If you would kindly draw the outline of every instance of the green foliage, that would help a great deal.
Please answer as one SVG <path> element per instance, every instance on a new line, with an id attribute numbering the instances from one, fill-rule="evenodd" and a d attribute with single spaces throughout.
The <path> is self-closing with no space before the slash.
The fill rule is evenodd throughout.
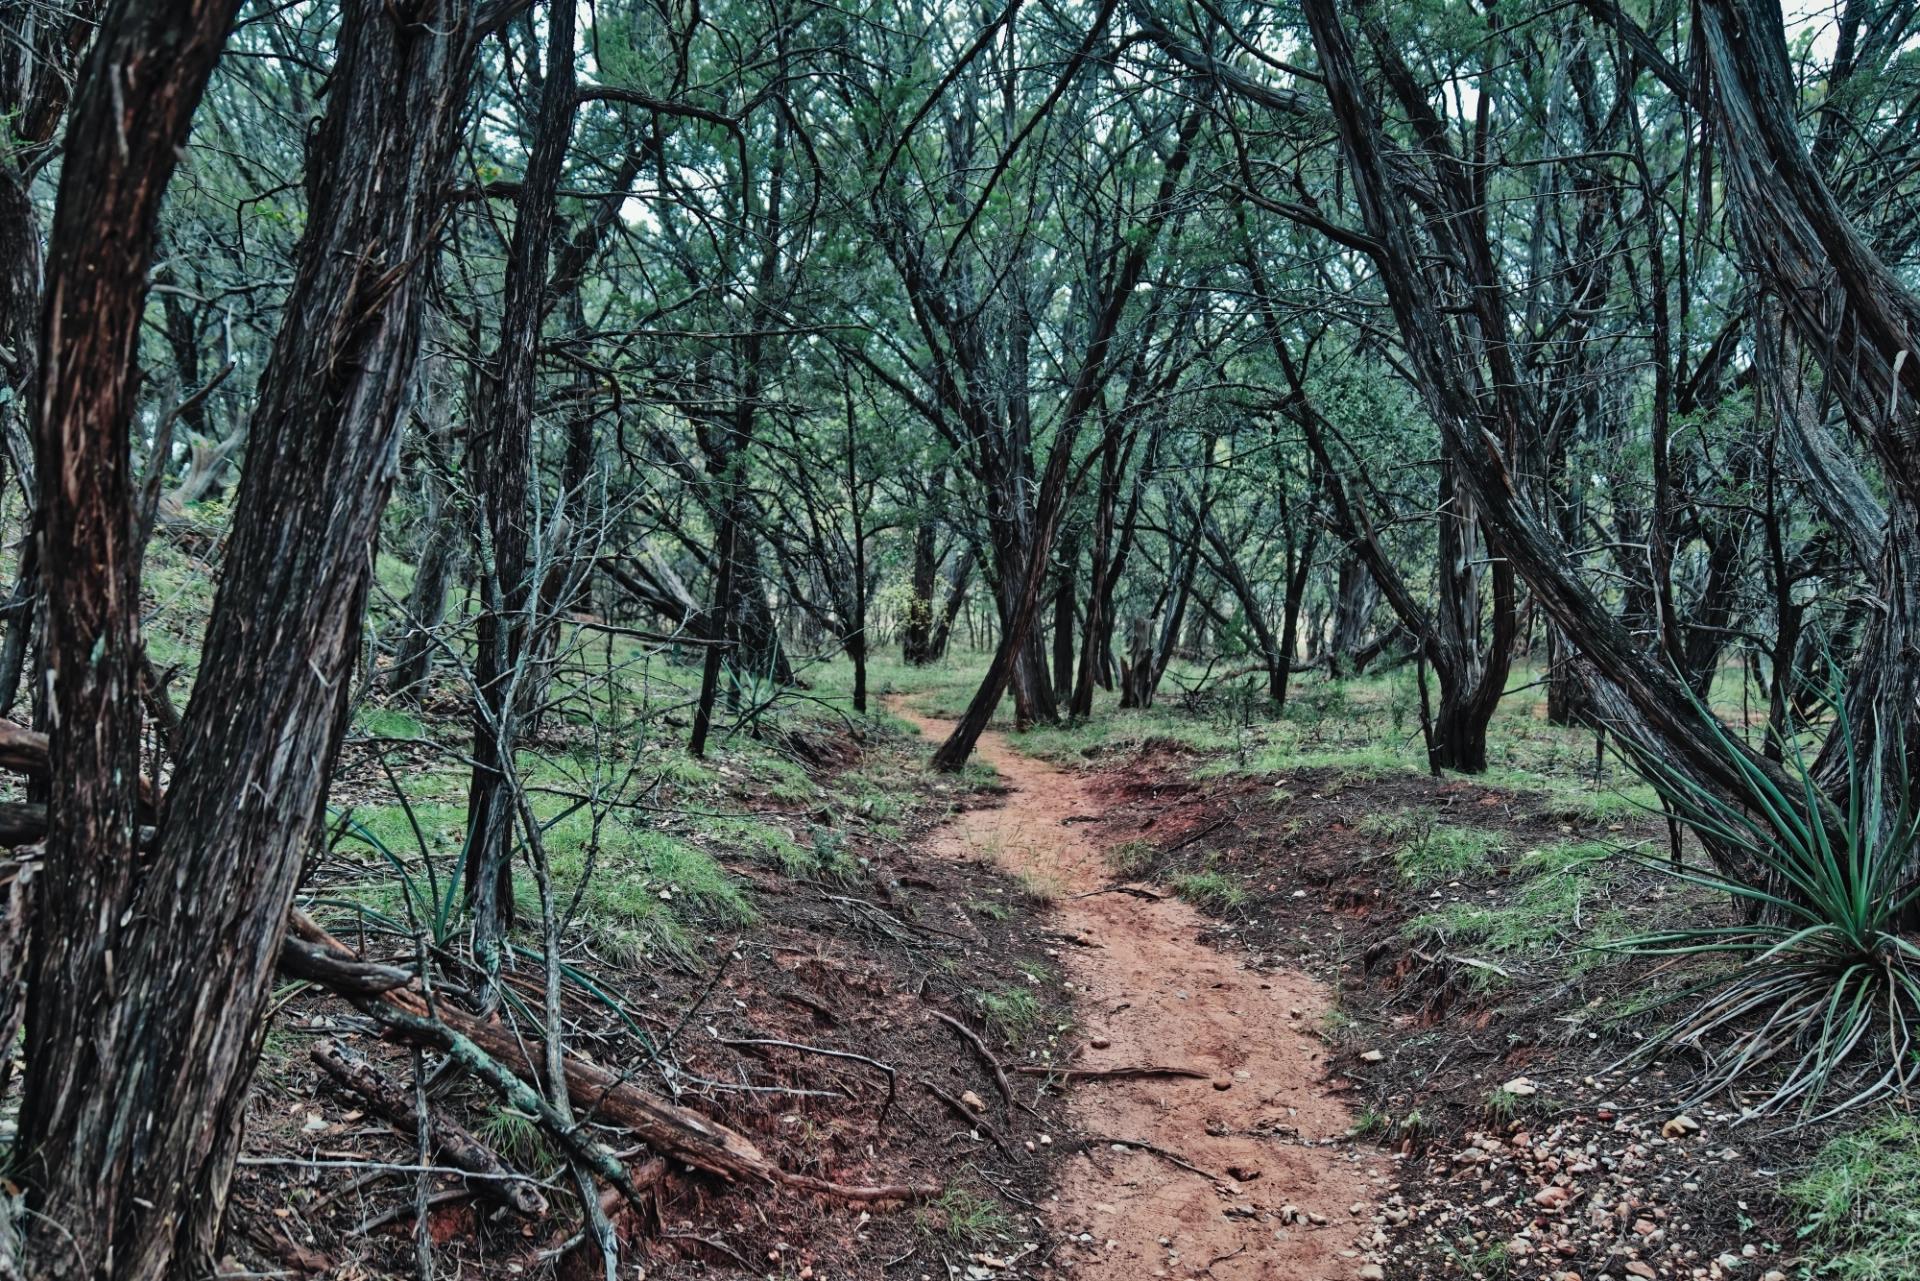
<path id="1" fill-rule="evenodd" d="M 549 1171 L 561 1164 L 546 1135 L 535 1118 L 503 1105 L 496 1105 L 475 1128 L 475 1134 L 501 1155 L 510 1165 L 522 1170 Z"/>
<path id="2" fill-rule="evenodd" d="M 1636 936 L 1620 946 L 1639 955 L 1718 957 L 1736 962 L 1732 973 L 1687 993 L 1699 998 L 1681 1018 L 1650 1041 L 1650 1047 L 1687 1046 L 1708 1055 L 1702 1092 L 1725 1088 L 1763 1065 L 1784 1065 L 1784 1074 L 1756 1111 L 1769 1112 L 1796 1102 L 1809 1114 L 1842 1081 L 1848 1091 L 1831 1110 L 1836 1112 L 1892 1094 L 1904 1096 L 1920 1073 L 1914 1038 L 1920 1027 L 1920 947 L 1901 931 L 1901 916 L 1920 892 L 1910 876 L 1920 829 L 1903 772 L 1891 788 L 1881 772 L 1866 765 L 1843 699 L 1835 696 L 1833 734 L 1847 761 L 1845 784 L 1832 801 L 1819 790 L 1795 745 L 1788 763 L 1795 773 L 1777 778 L 1722 731 L 1718 731 L 1718 765 L 1738 786 L 1733 797 L 1708 789 L 1646 748 L 1635 749 L 1632 759 L 1691 830 L 1720 849 L 1719 870 L 1678 866 L 1647 858 L 1648 865 L 1746 904 L 1750 918 L 1735 924 L 1685 927 Z"/>
<path id="3" fill-rule="evenodd" d="M 1181 897 L 1208 911 L 1222 913 L 1237 907 L 1247 899 L 1247 891 L 1240 883 L 1225 873 L 1214 868 L 1177 876 L 1172 883 L 1175 890 Z"/>
<path id="4" fill-rule="evenodd" d="M 1519 882 L 1501 904 L 1455 903 L 1415 918 L 1404 930 L 1411 938 L 1436 938 L 1453 948 L 1473 947 L 1499 954 L 1533 956 L 1562 946 L 1564 940 L 1576 937 L 1589 948 L 1611 941 L 1620 927 L 1618 914 L 1610 910 L 1589 914 L 1583 932 L 1575 929 L 1584 899 L 1610 878 L 1611 847 L 1599 842 L 1562 842 L 1526 853 L 1514 869 Z M 1604 953 L 1589 950 L 1569 967 L 1577 972 L 1596 962 Z"/>
<path id="5" fill-rule="evenodd" d="M 362 709 L 353 721 L 357 733 L 370 737 L 412 740 L 429 738 L 429 734 L 425 727 L 417 718 L 394 709 L 371 707 Z"/>
<path id="6" fill-rule="evenodd" d="M 1920 1275 L 1920 1120 L 1898 1113 L 1826 1143 L 1803 1176 L 1783 1184 L 1782 1193 L 1803 1215 L 1800 1233 L 1819 1274 L 1847 1281 L 1904 1281 Z"/>
<path id="7" fill-rule="evenodd" d="M 720 926 L 738 926 L 754 921 L 756 914 L 740 887 L 709 853 L 684 841 L 657 832 L 640 832 L 621 847 L 605 850 L 593 875 L 585 876 L 585 853 L 573 852 L 553 858 L 557 891 L 564 897 L 580 894 L 580 923 L 637 967 L 654 948 L 685 954 L 692 952 L 687 922 L 701 921 Z M 528 884 L 524 889 L 530 899 L 535 889 Z"/>
<path id="8" fill-rule="evenodd" d="M 1015 1043 L 1036 1027 L 1042 1015 L 1040 998 L 1030 986 L 1009 985 L 980 991 L 975 996 L 991 1027 L 1006 1041 Z"/>
<path id="9" fill-rule="evenodd" d="M 1452 879 L 1484 869 L 1493 855 L 1503 848 L 1504 840 L 1499 833 L 1474 827 L 1435 824 L 1417 833 L 1398 847 L 1393 854 L 1395 865 L 1402 877 L 1418 887 Z"/>
<path id="10" fill-rule="evenodd" d="M 1134 839 L 1118 843 L 1105 851 L 1105 860 L 1116 876 L 1126 879 L 1135 878 L 1148 869 L 1156 857 L 1157 852 L 1153 842 L 1142 839 Z"/>
<path id="11" fill-rule="evenodd" d="M 1016 1224 L 993 1199 L 957 1185 L 949 1188 L 919 1212 L 918 1221 L 923 1232 L 940 1236 L 954 1245 L 962 1247 L 983 1245 L 995 1240 L 1009 1240 L 1016 1229 Z"/>

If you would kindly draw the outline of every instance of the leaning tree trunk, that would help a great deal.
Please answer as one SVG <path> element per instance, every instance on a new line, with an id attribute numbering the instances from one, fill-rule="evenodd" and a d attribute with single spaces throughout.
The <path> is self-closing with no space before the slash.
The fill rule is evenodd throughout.
<path id="1" fill-rule="evenodd" d="M 150 1168 L 156 1128 L 176 1121 L 160 1106 L 177 1082 L 143 1070 L 154 1040 L 127 1024 L 167 1013 L 127 999 L 153 976 L 127 967 L 126 925 L 149 928 L 135 910 L 140 747 L 138 558 L 130 470 L 130 429 L 137 385 L 134 363 L 162 199 L 237 7 L 237 0 L 190 0 L 142 5 L 123 0 L 106 14 L 69 127 L 49 247 L 47 311 L 39 330 L 41 383 L 34 409 L 35 452 L 40 461 L 40 560 L 56 590 L 45 610 L 45 648 L 59 728 L 51 746 L 50 832 L 29 959 L 26 1076 L 16 1145 L 34 1219 L 26 1225 L 30 1275 L 86 1277 L 157 1275 L 167 1264 L 190 1191 L 182 1177 L 189 1153 L 167 1146 Z M 129 65 L 153 70 L 123 78 Z"/>
<path id="2" fill-rule="evenodd" d="M 139 608 L 123 556 L 132 523 L 124 477 L 132 348 L 155 209 L 231 14 L 230 6 L 159 5 L 109 16 L 70 138 L 49 263 L 60 308 L 49 317 L 41 430 L 50 573 L 50 655 L 69 678 L 58 681 L 49 888 L 36 936 L 20 1150 L 35 1210 L 36 1275 L 138 1279 L 210 1276 L 282 932 L 340 737 L 367 589 L 374 532 L 392 480 L 397 440 L 410 394 L 435 233 L 462 125 L 478 36 L 472 8 L 448 3 L 426 24 L 403 23 L 379 0 L 347 0 L 324 117 L 312 141 L 306 224 L 282 326 L 260 381 L 246 468 L 172 784 L 151 855 L 133 858 L 138 754 L 134 633 Z"/>
<path id="3" fill-rule="evenodd" d="M 384 684 L 396 696 L 417 705 L 424 700 L 440 645 L 438 634 L 445 619 L 448 592 L 464 570 L 466 538 L 462 521 L 455 519 L 455 493 L 448 477 L 448 444 L 452 435 L 447 396 L 429 393 L 433 401 L 428 410 L 425 438 L 421 443 L 424 459 L 425 508 L 420 518 L 425 530 L 415 569 L 415 575 L 389 647 L 395 656 Z M 423 377 L 430 388 L 433 376 L 430 370 Z"/>
<path id="4" fill-rule="evenodd" d="M 1623 718 L 1635 735 L 1667 749 L 1673 762 L 1706 784 L 1730 790 L 1742 786 L 1742 771 L 1727 761 L 1724 740 L 1711 716 L 1674 675 L 1652 660 L 1581 579 L 1557 539 L 1540 523 L 1510 471 L 1511 444 L 1490 431 L 1476 397 L 1477 379 L 1448 324 L 1414 235 L 1415 217 L 1408 198 L 1389 171 L 1377 109 L 1362 88 L 1353 52 L 1332 0 L 1303 0 L 1302 6 L 1319 61 L 1347 172 L 1372 245 L 1372 254 L 1422 394 L 1504 560 L 1524 576 L 1542 608 L 1572 637 L 1595 680 L 1592 686 L 1602 715 Z M 1749 765 L 1779 773 L 1753 755 Z"/>
<path id="5" fill-rule="evenodd" d="M 1730 201 L 1743 262 L 1774 294 L 1805 349 L 1823 365 L 1825 391 L 1840 403 L 1854 432 L 1876 456 L 1885 480 L 1886 526 L 1877 562 L 1876 606 L 1859 657 L 1850 666 L 1846 697 L 1853 734 L 1831 736 L 1813 768 L 1829 789 L 1843 789 L 1852 769 L 1883 777 L 1896 790 L 1908 786 L 1920 764 L 1920 360 L 1920 297 L 1916 297 L 1862 239 L 1827 187 L 1797 131 L 1797 86 L 1788 63 L 1781 10 L 1757 0 L 1703 0 L 1699 8 L 1711 107 L 1725 154 Z M 1844 477 L 1815 466 L 1801 477 L 1824 512 L 1854 505 Z M 1790 442 L 1805 445 L 1818 433 L 1797 422 L 1788 428 Z"/>
<path id="6" fill-rule="evenodd" d="M 961 548 L 947 591 L 946 601 L 929 640 L 927 663 L 937 662 L 944 658 L 948 650 L 955 622 L 966 600 L 977 558 L 977 550 L 970 543 Z"/>
<path id="7" fill-rule="evenodd" d="M 1196 107 L 1183 117 L 1174 151 L 1166 160 L 1154 204 L 1142 221 L 1098 311 L 1085 355 L 1064 405 L 1038 489 L 1022 572 L 1006 565 L 1002 573 L 1021 572 L 1022 581 L 1003 620 L 1001 640 L 982 683 L 958 724 L 934 755 L 934 768 L 955 773 L 963 767 L 1006 689 L 1016 659 L 1031 652 L 1030 642 L 1049 557 L 1071 493 L 1073 454 L 1078 435 L 1110 373 L 1110 351 L 1119 323 L 1143 274 L 1149 252 L 1168 217 L 1204 113 Z"/>

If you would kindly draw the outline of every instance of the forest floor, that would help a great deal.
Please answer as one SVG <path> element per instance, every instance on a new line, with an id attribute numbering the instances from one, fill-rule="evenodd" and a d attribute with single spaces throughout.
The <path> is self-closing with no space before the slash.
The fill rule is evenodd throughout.
<path id="1" fill-rule="evenodd" d="M 931 1197 L 860 1205 L 674 1171 L 620 1225 L 646 1278 L 759 1277 L 820 1281 L 1181 1278 L 1388 1281 L 1783 1281 L 1827 1264 L 1848 1281 L 1920 1277 L 1903 1245 L 1842 1249 L 1916 1135 L 1897 1118 L 1807 1126 L 1742 1117 L 1743 1098 L 1687 1101 L 1695 1064 L 1679 1054 L 1631 1059 L 1669 998 L 1703 977 L 1699 964 L 1655 963 L 1612 946 L 1633 933 L 1727 909 L 1628 854 L 1665 851 L 1668 833 L 1629 778 L 1594 758 L 1591 738 L 1545 726 L 1524 699 L 1501 715 L 1502 759 L 1487 776 L 1430 778 L 1410 760 L 1401 693 L 1386 685 L 1305 686 L 1283 722 L 1189 701 L 1057 729 L 989 734 L 966 774 L 939 777 L 923 764 L 973 673 L 887 668 L 885 713 L 841 717 L 842 674 L 819 670 L 806 716 L 747 718 L 707 762 L 689 762 L 670 738 L 606 740 L 561 721 L 528 750 L 568 917 L 568 1042 L 576 1051 L 739 1131 L 790 1172 L 843 1182 L 936 1187 Z M 436 1165 L 422 1219 L 415 1145 L 320 1071 L 314 1052 L 339 1043 L 402 1083 L 414 1066 L 342 1003 L 294 987 L 281 994 L 251 1114 L 231 1243 L 240 1271 L 367 1278 L 417 1275 L 414 1234 L 424 1221 L 443 1275 L 588 1277 L 594 1268 L 558 1226 L 572 1219 L 565 1168 L 534 1125 L 468 1083 L 434 1082 L 433 1103 L 536 1180 L 554 1214 L 516 1215 Z M 405 958 L 416 881 L 456 870 L 463 773 L 446 765 L 462 706 L 363 711 L 335 792 L 343 813 L 306 901 L 339 937 L 372 956 Z M 541 965 L 528 953 L 503 1018 L 536 1031 Z M 619 795 L 585 823 L 568 796 Z M 619 757 L 641 782 L 612 786 L 604 762 Z"/>

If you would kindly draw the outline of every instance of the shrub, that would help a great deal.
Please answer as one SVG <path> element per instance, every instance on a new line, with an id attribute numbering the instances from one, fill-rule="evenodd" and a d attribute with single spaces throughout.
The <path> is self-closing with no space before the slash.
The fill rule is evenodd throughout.
<path id="1" fill-rule="evenodd" d="M 1835 698 L 1834 734 L 1846 755 L 1847 773 L 1838 795 L 1823 795 L 1795 747 L 1790 780 L 1782 783 L 1725 733 L 1719 735 L 1723 772 L 1740 781 L 1732 795 L 1712 791 L 1644 749 L 1633 750 L 1633 760 L 1689 829 L 1727 854 L 1716 871 L 1643 860 L 1686 881 L 1726 893 L 1745 908 L 1750 919 L 1738 924 L 1684 928 L 1624 940 L 1619 946 L 1643 955 L 1724 957 L 1736 962 L 1732 972 L 1679 994 L 1694 1007 L 1649 1044 L 1697 1048 L 1707 1059 L 1702 1094 L 1720 1090 L 1764 1065 L 1785 1065 L 1782 1079 L 1754 1113 L 1771 1112 L 1797 1100 L 1810 1115 L 1831 1088 L 1844 1083 L 1847 1093 L 1827 1114 L 1908 1090 L 1920 1072 L 1912 1034 L 1920 1022 L 1920 948 L 1900 933 L 1899 921 L 1918 891 L 1908 878 L 1920 829 L 1902 776 L 1897 797 L 1889 796 L 1880 771 L 1862 767 L 1843 699 Z"/>

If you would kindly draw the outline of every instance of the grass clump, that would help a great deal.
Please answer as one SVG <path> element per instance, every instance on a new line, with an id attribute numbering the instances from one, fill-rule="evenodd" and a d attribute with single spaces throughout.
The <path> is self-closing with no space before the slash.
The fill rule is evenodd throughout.
<path id="1" fill-rule="evenodd" d="M 755 912 L 742 889 L 711 855 L 694 846 L 659 832 L 641 832 L 617 849 L 602 850 L 599 865 L 582 885 L 585 855 L 575 851 L 554 857 L 555 884 L 563 898 L 580 893 L 579 923 L 610 946 L 630 964 L 638 964 L 655 947 L 680 956 L 691 953 L 690 921 L 741 926 L 755 919 Z M 533 901 L 535 890 L 528 884 L 525 901 Z"/>
<path id="2" fill-rule="evenodd" d="M 1039 1023 L 1042 1012 L 1039 996 L 1029 988 L 1010 985 L 1002 988 L 982 990 L 975 995 L 988 1022 L 1005 1041 L 1016 1042 Z"/>
<path id="3" fill-rule="evenodd" d="M 1491 857 L 1504 847 L 1500 833 L 1474 827 L 1436 824 L 1421 831 L 1394 851 L 1395 864 L 1402 877 L 1416 885 L 1427 885 L 1471 874 L 1486 867 Z"/>
<path id="4" fill-rule="evenodd" d="M 1225 873 L 1214 869 L 1180 875 L 1173 880 L 1173 888 L 1180 897 L 1206 910 L 1218 913 L 1237 907 L 1247 899 L 1247 892 L 1243 886 Z"/>
<path id="5" fill-rule="evenodd" d="M 1153 843 L 1143 839 L 1133 839 L 1113 845 L 1105 852 L 1105 860 L 1112 871 L 1122 879 L 1131 879 L 1139 876 L 1151 866 L 1157 852 Z"/>
<path id="6" fill-rule="evenodd" d="M 1600 842 L 1562 842 L 1525 853 L 1516 866 L 1524 877 L 1508 902 L 1496 905 L 1458 903 L 1414 919 L 1404 928 L 1407 937 L 1443 939 L 1451 946 L 1474 946 L 1500 954 L 1535 955 L 1562 941 L 1563 936 L 1573 931 L 1584 898 L 1608 879 L 1611 848 Z M 1618 923 L 1616 913 L 1597 913 L 1587 930 L 1590 935 Z"/>
<path id="7" fill-rule="evenodd" d="M 919 1227 L 930 1235 L 937 1234 L 957 1246 L 979 1245 L 995 1239 L 1008 1239 L 1015 1228 L 1014 1221 L 991 1199 L 965 1188 L 956 1186 L 949 1188 L 920 1212 Z"/>
<path id="8" fill-rule="evenodd" d="M 1784 1185 L 1782 1192 L 1804 1215 L 1801 1237 L 1819 1247 L 1816 1253 L 1826 1259 L 1818 1273 L 1848 1281 L 1900 1281 L 1920 1275 L 1920 1122 L 1909 1116 L 1895 1115 L 1826 1143 L 1805 1175 Z"/>

